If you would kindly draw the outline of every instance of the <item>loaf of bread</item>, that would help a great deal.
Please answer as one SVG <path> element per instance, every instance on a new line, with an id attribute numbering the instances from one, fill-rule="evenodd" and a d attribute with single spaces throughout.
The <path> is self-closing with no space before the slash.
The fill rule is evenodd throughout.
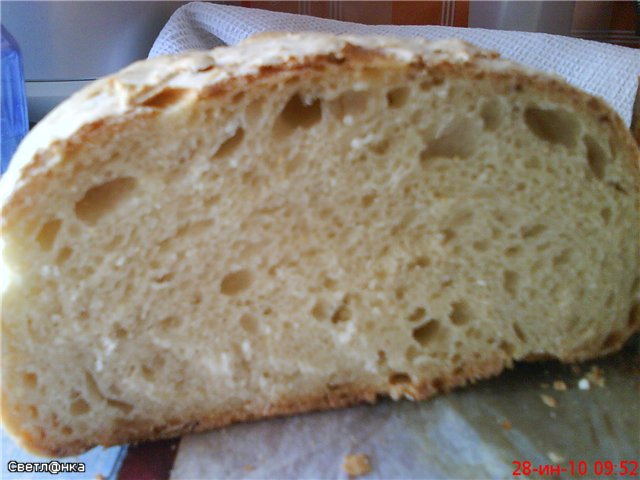
<path id="1" fill-rule="evenodd" d="M 640 263 L 639 150 L 622 121 L 604 102 L 575 89 L 558 78 L 523 68 L 463 42 L 309 34 L 268 34 L 233 47 L 156 58 L 133 65 L 82 90 L 50 114 L 25 139 L 1 183 L 3 256 L 2 337 L 2 417 L 5 427 L 28 449 L 44 455 L 72 455 L 94 446 L 175 436 L 240 421 L 375 401 L 377 397 L 421 399 L 500 372 L 515 361 L 549 358 L 575 362 L 617 350 L 640 325 L 638 312 Z"/>

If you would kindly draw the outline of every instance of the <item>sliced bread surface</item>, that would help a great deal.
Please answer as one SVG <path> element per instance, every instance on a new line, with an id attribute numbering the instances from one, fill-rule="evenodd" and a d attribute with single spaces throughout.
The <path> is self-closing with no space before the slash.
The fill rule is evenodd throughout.
<path id="1" fill-rule="evenodd" d="M 1 182 L 3 259 L 2 330 L 2 421 L 26 448 L 47 455 L 72 455 L 94 446 L 174 436 L 239 421 L 352 404 L 385 396 L 421 399 L 500 372 L 517 360 L 544 358 L 577 361 L 617 350 L 640 325 L 640 177 L 638 148 L 621 120 L 606 104 L 549 75 L 531 71 L 457 40 L 432 42 L 375 37 L 339 37 L 321 34 L 270 34 L 236 46 L 147 60 L 94 83 L 57 108 L 28 135 Z"/>

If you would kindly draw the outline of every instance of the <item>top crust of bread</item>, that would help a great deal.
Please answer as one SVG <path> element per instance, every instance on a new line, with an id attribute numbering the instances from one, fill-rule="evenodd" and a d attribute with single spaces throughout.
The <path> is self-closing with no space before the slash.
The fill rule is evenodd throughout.
<path id="1" fill-rule="evenodd" d="M 594 120 L 605 131 L 617 157 L 625 159 L 621 183 L 612 186 L 626 194 L 624 217 L 628 221 L 623 234 L 619 235 L 627 264 L 618 272 L 625 290 L 609 326 L 598 325 L 599 335 L 566 347 L 559 341 L 552 356 L 563 361 L 581 360 L 617 350 L 640 325 L 639 300 L 638 275 L 640 268 L 640 151 L 620 117 L 603 101 L 577 90 L 558 77 L 529 69 L 500 58 L 498 54 L 480 49 L 459 40 L 431 41 L 382 37 L 335 36 L 317 33 L 292 34 L 271 33 L 256 36 L 236 46 L 155 58 L 135 63 L 115 74 L 95 82 L 59 106 L 36 126 L 20 146 L 7 172 L 0 181 L 0 200 L 2 204 L 2 229 L 9 233 L 36 229 L 41 225 L 23 226 L 24 219 L 40 206 L 33 200 L 61 170 L 81 170 L 83 175 L 104 167 L 96 162 L 82 165 L 76 153 L 97 142 L 96 135 L 116 137 L 129 128 L 160 118 L 170 110 L 188 109 L 199 101 L 220 98 L 229 103 L 254 87 L 275 86 L 293 79 L 302 83 L 319 77 L 324 71 L 353 73 L 385 71 L 396 80 L 421 78 L 427 71 L 429 80 L 435 84 L 445 79 L 491 82 L 499 93 L 531 92 L 551 104 L 570 106 L 574 113 Z M 421 399 L 480 378 L 496 374 L 516 360 L 527 360 L 546 355 L 535 351 L 514 355 L 512 346 L 501 352 L 492 352 L 445 374 L 414 380 L 402 370 L 384 374 L 384 384 L 350 382 L 338 383 L 330 391 L 320 388 L 299 394 L 264 400 L 258 399 L 247 408 L 212 409 L 209 413 L 162 414 L 167 421 L 155 425 L 144 419 L 124 417 L 113 423 L 112 411 L 139 412 L 124 400 L 106 397 L 94 380 L 86 380 L 88 393 L 80 386 L 69 402 L 96 397 L 97 417 L 105 405 L 108 428 L 82 436 L 73 432 L 68 438 L 49 432 L 28 414 L 28 403 L 16 393 L 29 378 L 14 374 L 11 385 L 4 371 L 1 397 L 3 422 L 26 448 L 41 454 L 62 455 L 77 453 L 98 444 L 109 445 L 123 442 L 174 436 L 243 420 L 346 405 L 361 401 L 375 401 L 377 394 Z M 3 346 L 10 345 L 11 356 L 2 362 L 11 364 L 8 373 L 12 373 L 25 351 L 14 347 L 16 332 L 26 331 L 27 327 L 4 324 L 17 323 L 2 309 Z M 87 186 L 69 185 L 80 196 Z M 380 364 L 387 360 L 381 349 Z M 42 405 L 44 411 L 56 406 Z M 14 305 L 25 303 L 19 298 Z M 616 248 L 605 244 L 608 251 Z"/>
<path id="2" fill-rule="evenodd" d="M 548 93 L 569 98 L 589 114 L 598 116 L 602 122 L 609 123 L 619 142 L 619 146 L 637 159 L 629 170 L 634 173 L 636 189 L 640 189 L 640 175 L 637 145 L 621 119 L 608 104 L 569 85 L 557 76 L 531 69 L 501 58 L 498 53 L 481 49 L 458 39 L 431 41 L 420 39 L 399 39 L 381 36 L 337 36 L 319 33 L 290 33 L 268 32 L 253 36 L 236 46 L 216 48 L 210 51 L 192 51 L 177 55 L 167 55 L 137 62 L 116 73 L 95 82 L 60 105 L 39 123 L 20 146 L 0 184 L 0 201 L 4 209 L 2 222 L 11 222 L 13 211 L 29 194 L 28 184 L 33 178 L 42 176 L 64 158 L 62 152 L 80 142 L 94 129 L 111 123 L 116 131 L 118 125 L 139 115 L 153 115 L 158 109 L 147 101 L 174 89 L 187 89 L 199 96 L 217 95 L 284 70 L 301 70 L 318 68 L 327 62 L 403 68 L 425 69 L 444 74 L 455 71 L 477 78 L 487 75 L 520 89 L 525 84 Z"/>

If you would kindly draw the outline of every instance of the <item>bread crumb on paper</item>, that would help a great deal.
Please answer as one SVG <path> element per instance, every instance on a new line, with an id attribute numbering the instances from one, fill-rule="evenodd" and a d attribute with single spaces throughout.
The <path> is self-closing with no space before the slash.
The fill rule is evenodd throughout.
<path id="1" fill-rule="evenodd" d="M 94 478 L 94 480 L 106 480 L 105 476 L 101 474 L 96 474 Z"/>
<path id="2" fill-rule="evenodd" d="M 370 462 L 368 456 L 364 454 L 353 454 L 345 456 L 342 468 L 349 476 L 351 478 L 353 478 L 365 475 L 371 472 L 372 470 Z"/>
<path id="3" fill-rule="evenodd" d="M 243 466 L 243 470 L 247 472 L 254 471 L 256 467 L 255 466 L 250 464 L 247 464 Z"/>
<path id="4" fill-rule="evenodd" d="M 547 451 L 547 456 L 550 460 L 552 462 L 556 464 L 557 464 L 561 463 L 565 461 L 565 458 L 555 452 L 551 451 L 549 451 L 548 453 Z"/>
<path id="5" fill-rule="evenodd" d="M 601 388 L 605 387 L 605 381 L 603 368 L 593 365 L 590 370 L 584 377 L 592 384 L 594 384 Z"/>
<path id="6" fill-rule="evenodd" d="M 554 390 L 559 391 L 565 391 L 567 390 L 567 386 L 565 382 L 561 380 L 557 380 L 553 382 L 553 386 Z"/>
<path id="7" fill-rule="evenodd" d="M 541 393 L 540 397 L 544 404 L 551 408 L 556 408 L 557 404 L 557 401 L 552 397 L 548 395 L 542 394 Z"/>
<path id="8" fill-rule="evenodd" d="M 504 419 L 500 424 L 501 427 L 505 430 L 511 430 L 512 428 L 512 424 L 508 419 Z"/>

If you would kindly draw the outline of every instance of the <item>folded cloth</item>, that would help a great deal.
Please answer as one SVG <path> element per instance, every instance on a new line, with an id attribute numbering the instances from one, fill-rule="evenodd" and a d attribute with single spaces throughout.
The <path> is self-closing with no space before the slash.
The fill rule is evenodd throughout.
<path id="1" fill-rule="evenodd" d="M 504 57 L 537 69 L 557 74 L 575 86 L 605 99 L 621 116 L 629 126 L 640 68 L 640 50 L 551 34 L 437 26 L 365 25 L 306 16 L 206 3 L 190 3 L 180 8 L 174 13 L 157 38 L 150 52 L 149 57 L 195 49 L 207 49 L 221 45 L 235 44 L 252 35 L 267 31 L 316 31 L 344 34 L 392 35 L 403 37 L 421 37 L 429 39 L 460 38 L 481 47 L 497 51 Z"/>

